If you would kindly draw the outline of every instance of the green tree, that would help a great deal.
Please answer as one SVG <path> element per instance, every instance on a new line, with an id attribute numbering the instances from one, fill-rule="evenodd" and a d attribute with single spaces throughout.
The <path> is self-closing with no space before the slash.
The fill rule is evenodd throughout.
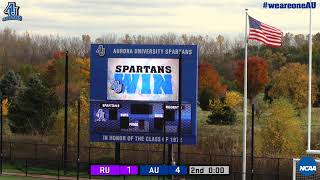
<path id="1" fill-rule="evenodd" d="M 276 70 L 278 69 L 285 64 L 287 60 L 285 55 L 283 53 L 279 52 L 277 52 L 273 53 L 270 49 L 266 49 L 265 53 L 263 55 L 264 59 L 266 59 L 269 65 L 270 63 L 271 67 L 270 70 L 273 69 L 271 70 Z"/>
<path id="2" fill-rule="evenodd" d="M 43 135 L 48 133 L 52 127 L 54 122 L 56 113 L 59 106 L 56 95 L 45 86 L 37 75 L 33 75 L 30 79 L 25 87 L 12 102 L 9 107 L 9 112 L 8 116 L 9 120 L 9 125 L 12 131 L 16 133 L 32 133 L 39 134 Z"/>
<path id="3" fill-rule="evenodd" d="M 210 101 L 213 96 L 213 93 L 211 89 L 207 88 L 203 88 L 200 92 L 199 97 L 199 105 L 202 110 L 208 111 L 209 109 L 209 105 Z"/>
<path id="4" fill-rule="evenodd" d="M 9 70 L 2 78 L 0 81 L 0 91 L 7 96 L 9 100 L 10 100 L 17 95 L 19 90 L 22 86 L 22 84 L 20 76 L 13 71 L 14 70 Z"/>
<path id="5" fill-rule="evenodd" d="M 287 99 L 281 98 L 274 101 L 271 106 L 266 116 L 264 116 L 260 134 L 259 134 L 258 149 L 262 155 L 276 156 L 277 157 L 282 156 L 286 156 L 297 155 L 303 152 L 304 142 L 304 136 L 301 124 L 294 107 Z"/>
<path id="6" fill-rule="evenodd" d="M 21 77 L 22 81 L 24 84 L 28 82 L 28 81 L 31 77 L 33 75 L 37 73 L 36 69 L 31 65 L 29 64 L 26 64 L 22 65 L 21 68 L 20 66 L 18 71 L 17 71 L 18 73 Z"/>

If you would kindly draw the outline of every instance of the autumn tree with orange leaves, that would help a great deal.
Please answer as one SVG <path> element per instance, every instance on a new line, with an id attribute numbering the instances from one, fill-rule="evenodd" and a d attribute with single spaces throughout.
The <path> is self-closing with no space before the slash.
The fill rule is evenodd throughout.
<path id="1" fill-rule="evenodd" d="M 269 80 L 268 77 L 268 70 L 269 66 L 267 63 L 265 59 L 258 57 L 254 56 L 248 58 L 248 75 L 247 73 L 248 81 L 247 80 L 248 84 L 247 83 L 248 91 L 248 97 L 250 101 L 251 104 L 254 103 L 254 99 L 257 94 L 262 91 Z M 234 72 L 235 78 L 236 80 L 236 84 L 240 92 L 243 91 L 244 87 L 244 62 L 243 60 L 239 60 L 236 65 Z"/>
<path id="2" fill-rule="evenodd" d="M 200 64 L 198 69 L 199 73 L 198 82 L 199 93 L 199 97 L 200 107 L 204 110 L 208 110 L 209 103 L 210 99 L 217 97 L 219 97 L 225 95 L 225 94 L 227 87 L 226 85 L 222 85 L 220 81 L 220 77 L 217 71 L 209 64 Z"/>

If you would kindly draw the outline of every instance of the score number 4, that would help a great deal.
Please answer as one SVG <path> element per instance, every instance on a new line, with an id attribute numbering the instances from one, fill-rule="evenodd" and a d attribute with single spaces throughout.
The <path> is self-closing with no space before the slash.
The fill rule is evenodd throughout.
<path id="1" fill-rule="evenodd" d="M 175 171 L 175 172 L 179 174 L 180 172 L 180 167 L 178 166 Z"/>

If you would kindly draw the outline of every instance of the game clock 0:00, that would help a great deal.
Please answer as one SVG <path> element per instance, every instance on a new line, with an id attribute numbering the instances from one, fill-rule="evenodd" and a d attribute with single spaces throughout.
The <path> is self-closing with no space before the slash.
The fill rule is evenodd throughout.
<path id="1" fill-rule="evenodd" d="M 189 174 L 193 174 L 214 175 L 228 175 L 230 171 L 229 168 L 229 166 L 189 166 Z"/>

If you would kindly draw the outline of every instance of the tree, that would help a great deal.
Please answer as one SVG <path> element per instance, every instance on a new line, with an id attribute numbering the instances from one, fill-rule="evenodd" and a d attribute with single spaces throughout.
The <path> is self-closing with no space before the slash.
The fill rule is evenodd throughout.
<path id="1" fill-rule="evenodd" d="M 286 57 L 283 53 L 279 52 L 277 52 L 273 53 L 270 49 L 267 49 L 263 55 L 263 58 L 267 60 L 268 64 L 272 65 L 271 66 L 270 70 L 276 70 L 278 69 L 285 64 L 287 60 Z"/>
<path id="2" fill-rule="evenodd" d="M 47 64 L 46 71 L 43 73 L 42 78 L 44 80 L 42 80 L 47 87 L 52 88 L 53 88 L 58 85 L 57 75 L 57 71 L 56 67 L 54 63 L 55 60 L 50 60 L 52 61 L 48 61 Z"/>
<path id="3" fill-rule="evenodd" d="M 90 53 L 90 49 L 91 39 L 89 35 L 82 35 L 83 50 L 82 50 L 83 52 L 82 53 L 84 57 L 85 58 L 89 58 Z"/>
<path id="4" fill-rule="evenodd" d="M 22 82 L 20 76 L 13 71 L 14 70 L 9 70 L 3 77 L 0 81 L 0 92 L 8 97 L 9 101 L 10 100 L 15 97 L 18 93 L 18 92 L 22 86 Z"/>
<path id="5" fill-rule="evenodd" d="M 2 107 L 3 109 L 2 108 L 3 112 L 3 116 L 7 116 L 8 112 L 8 99 L 6 98 L 7 99 L 3 99 L 2 103 Z M 1 93 L 0 95 L 1 97 Z"/>
<path id="6" fill-rule="evenodd" d="M 210 107 L 211 113 L 208 117 L 207 123 L 210 124 L 221 124 L 219 125 L 228 124 L 234 124 L 234 123 L 236 120 L 236 112 L 223 101 L 222 101 L 219 99 L 214 99 L 212 104 L 210 104 Z"/>
<path id="7" fill-rule="evenodd" d="M 208 110 L 209 108 L 209 101 L 213 98 L 215 98 L 220 97 L 224 95 L 226 91 L 226 86 L 221 84 L 219 75 L 215 70 L 210 64 L 200 64 L 199 67 L 199 77 L 198 81 L 199 95 L 199 99 L 200 107 L 204 110 Z"/>
<path id="8" fill-rule="evenodd" d="M 305 36 L 302 34 L 298 34 L 294 36 L 294 40 L 296 45 L 296 47 L 300 48 L 307 43 Z"/>
<path id="9" fill-rule="evenodd" d="M 282 38 L 282 44 L 281 48 L 284 48 L 282 47 L 286 48 L 292 45 L 294 35 L 291 33 L 286 33 Z"/>
<path id="10" fill-rule="evenodd" d="M 18 74 L 19 74 L 21 78 L 23 83 L 25 84 L 29 80 L 31 76 L 37 73 L 36 69 L 33 66 L 29 64 L 26 64 L 22 65 L 20 68 L 19 66 Z"/>
<path id="11" fill-rule="evenodd" d="M 225 93 L 227 88 L 226 86 L 221 84 L 220 79 L 220 77 L 216 70 L 209 64 L 200 64 L 198 69 L 199 71 L 198 84 L 199 88 L 199 92 L 205 88 L 208 88 L 212 90 L 213 92 L 214 97 L 216 97 L 223 96 Z"/>
<path id="12" fill-rule="evenodd" d="M 55 51 L 52 56 L 53 56 L 53 58 L 57 60 L 63 57 L 65 53 L 66 52 L 60 51 Z"/>
<path id="13" fill-rule="evenodd" d="M 232 108 L 235 109 L 239 108 L 241 106 L 243 99 L 242 95 L 239 92 L 235 91 L 227 91 L 226 94 L 225 100 L 227 105 Z"/>
<path id="14" fill-rule="evenodd" d="M 211 89 L 207 88 L 204 88 L 204 90 L 203 88 L 199 94 L 199 105 L 202 110 L 207 111 L 209 110 L 209 107 L 210 101 L 213 97 L 213 93 Z"/>
<path id="15" fill-rule="evenodd" d="M 269 81 L 268 76 L 268 67 L 269 67 L 266 61 L 262 58 L 253 56 L 248 58 L 248 76 L 247 74 L 248 80 L 248 96 L 250 100 L 251 104 L 252 103 L 254 102 L 254 98 L 259 92 L 263 90 L 265 86 L 268 82 Z M 243 60 L 239 61 L 238 61 L 235 68 L 234 73 L 236 80 L 236 84 L 239 90 L 241 91 L 243 90 L 244 74 L 244 61 Z"/>
<path id="16" fill-rule="evenodd" d="M 278 156 L 276 157 L 283 156 L 297 155 L 303 152 L 304 142 L 304 136 L 301 124 L 294 107 L 287 99 L 281 98 L 274 101 L 272 104 L 267 116 L 264 117 L 264 119 L 259 136 L 258 143 L 258 148 L 263 155 Z"/>
<path id="17" fill-rule="evenodd" d="M 219 53 L 219 56 L 223 56 L 224 54 L 224 46 L 225 40 L 223 36 L 222 35 L 218 35 L 217 39 L 216 37 L 216 42 L 217 40 L 219 51 L 218 49 Z"/>
<path id="18" fill-rule="evenodd" d="M 89 97 L 87 89 L 80 92 L 80 106 L 81 104 L 80 123 L 81 129 L 80 133 L 81 145 L 88 145 L 89 143 L 89 110 Z M 77 131 L 74 130 L 77 129 L 77 121 L 78 123 L 77 114 L 77 102 L 72 102 L 69 109 L 68 113 L 69 123 L 68 130 L 69 134 L 68 138 L 68 142 L 75 145 L 77 142 Z M 56 120 L 53 126 L 53 129 L 50 134 L 54 136 L 50 136 L 50 140 L 54 142 L 55 143 L 63 143 L 64 120 L 64 110 L 62 107 L 58 112 Z"/>
<path id="19" fill-rule="evenodd" d="M 59 106 L 56 95 L 45 86 L 37 75 L 33 75 L 30 79 L 25 87 L 12 102 L 9 107 L 9 112 L 8 116 L 9 120 L 9 125 L 12 132 L 19 133 L 36 133 L 44 135 L 48 133 L 52 127 L 55 119 L 55 115 Z"/>
<path id="20" fill-rule="evenodd" d="M 295 106 L 299 108 L 303 108 L 307 106 L 308 98 L 308 70 L 307 66 L 302 64 L 296 63 L 288 63 L 277 71 L 273 73 L 271 84 L 273 85 L 270 91 L 270 95 L 274 98 L 285 97 L 291 100 Z M 312 102 L 316 101 L 317 91 L 316 76 L 313 74 L 312 91 Z"/>

